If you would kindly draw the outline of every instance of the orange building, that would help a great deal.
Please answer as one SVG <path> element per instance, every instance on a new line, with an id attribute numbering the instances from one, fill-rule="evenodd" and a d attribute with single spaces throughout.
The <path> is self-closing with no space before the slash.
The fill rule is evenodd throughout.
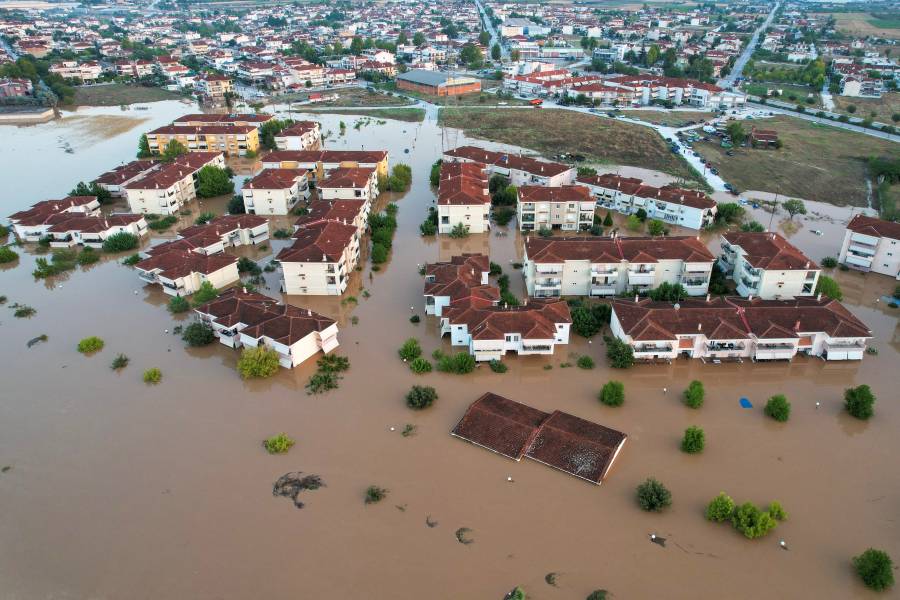
<path id="1" fill-rule="evenodd" d="M 468 76 L 436 71 L 414 69 L 398 75 L 396 79 L 398 89 L 438 96 L 449 96 L 480 92 L 481 88 L 480 80 Z"/>

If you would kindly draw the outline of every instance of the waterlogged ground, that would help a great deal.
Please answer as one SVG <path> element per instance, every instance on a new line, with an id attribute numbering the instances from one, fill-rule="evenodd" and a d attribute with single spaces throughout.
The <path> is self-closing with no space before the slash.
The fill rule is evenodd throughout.
<path id="1" fill-rule="evenodd" d="M 434 197 L 425 177 L 443 144 L 431 114 L 423 124 L 375 123 L 354 129 L 355 117 L 319 116 L 331 148 L 388 148 L 393 162 L 409 162 L 415 175 L 411 191 L 394 199 L 400 207 L 393 255 L 381 271 L 355 273 L 350 292 L 359 305 L 323 298 L 286 298 L 339 319 L 341 348 L 352 364 L 338 391 L 309 397 L 302 388 L 315 367 L 309 364 L 264 381 L 243 382 L 234 371 L 237 354 L 221 345 L 188 351 L 171 330 L 184 320 L 170 317 L 161 291 L 140 285 L 133 271 L 110 260 L 45 283 L 31 277 L 35 256 L 28 250 L 0 271 L 0 294 L 38 310 L 32 319 L 16 319 L 1 306 L 0 465 L 12 467 L 0 475 L 0 598 L 249 598 L 273 596 L 304 598 L 499 598 L 517 584 L 538 600 L 580 598 L 601 587 L 621 598 L 874 598 L 856 581 L 848 559 L 871 545 L 900 558 L 898 455 L 900 416 L 895 388 L 900 342 L 896 311 L 875 300 L 894 288 L 887 278 L 838 272 L 849 308 L 873 329 L 879 354 L 860 363 L 832 364 L 810 359 L 788 364 L 705 365 L 687 361 L 620 372 L 606 368 L 602 343 L 577 339 L 555 358 L 508 358 L 509 372 L 497 375 L 484 368 L 469 376 L 412 375 L 395 354 L 405 337 L 416 336 L 427 353 L 442 346 L 435 321 L 423 317 L 419 264 L 466 251 L 487 252 L 507 270 L 519 295 L 523 283 L 508 264 L 522 255 L 519 235 L 472 236 L 465 240 L 421 239 L 416 231 Z M 626 431 L 630 439 L 606 482 L 598 488 L 529 461 L 516 464 L 448 435 L 469 402 L 490 390 L 545 410 L 560 409 Z M 132 156 L 138 133 L 185 111 L 181 104 L 162 102 L 145 111 L 135 129 L 90 144 L 64 121 L 21 129 L 5 127 L 0 157 L 7 193 L 0 197 L 2 215 L 41 199 L 62 196 L 78 179 L 88 179 Z M 747 541 L 729 527 L 704 521 L 704 503 L 721 491 L 761 505 L 778 499 L 790 518 L 765 540 Z M 791 239 L 816 259 L 835 253 L 846 214 L 830 206 L 828 216 L 804 222 Z M 633 488 L 648 475 L 661 479 L 673 492 L 674 506 L 663 514 L 645 514 L 634 505 Z M 304 509 L 270 493 L 275 480 L 290 470 L 321 475 L 327 487 L 303 493 Z M 868 382 L 879 398 L 875 418 L 866 424 L 847 417 L 840 408 L 843 388 Z M 405 392 L 415 383 L 435 386 L 440 396 L 433 408 L 414 414 L 402 402 Z M 782 392 L 794 403 L 790 422 L 778 425 L 761 414 L 766 397 Z M 684 428 L 696 424 L 706 429 L 707 451 L 688 457 L 677 448 Z M 626 402 L 620 409 L 605 408 L 594 398 L 611 377 L 625 382 Z M 680 405 L 679 394 L 692 378 L 706 384 L 707 404 L 697 412 Z M 268 456 L 260 440 L 283 430 L 298 442 L 287 456 Z M 87 358 L 75 352 L 78 339 L 95 334 L 107 341 L 102 352 Z M 381 504 L 363 505 L 364 490 L 374 483 L 390 491 Z M 596 358 L 597 369 L 560 368 L 582 353 Z M 262 263 L 287 242 L 273 240 L 269 250 L 241 249 Z M 142 384 L 140 372 L 159 366 L 164 378 L 157 387 Z M 132 361 L 118 374 L 108 366 L 120 351 Z M 462 546 L 453 532 L 467 526 L 475 543 Z M 443 147 L 466 143 L 460 133 L 446 132 Z M 93 109 L 79 114 L 120 116 L 118 109 Z M 193 209 L 222 211 L 224 198 Z M 665 549 L 648 541 L 651 532 L 668 539 Z M 50 338 L 28 349 L 25 342 L 43 333 Z M 413 437 L 399 435 L 406 422 L 417 426 Z M 277 273 L 269 273 L 270 294 L 277 296 Z M 738 408 L 741 395 L 753 400 L 754 410 Z M 75 153 L 58 150 L 57 139 L 69 141 Z M 544 582 L 549 572 L 558 573 L 556 588 Z M 348 125 L 345 136 L 338 136 L 340 119 Z"/>

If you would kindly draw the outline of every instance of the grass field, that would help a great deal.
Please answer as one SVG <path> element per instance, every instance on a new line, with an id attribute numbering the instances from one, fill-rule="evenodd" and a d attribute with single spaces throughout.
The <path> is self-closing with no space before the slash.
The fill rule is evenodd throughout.
<path id="1" fill-rule="evenodd" d="M 546 155 L 565 153 L 583 154 L 590 161 L 633 166 L 662 171 L 687 180 L 698 181 L 685 162 L 671 152 L 662 138 L 652 130 L 646 127 L 561 109 L 464 109 L 442 108 L 439 117 L 442 124 L 461 129 L 469 136 L 530 148 Z"/>
<path id="2" fill-rule="evenodd" d="M 362 109 L 336 107 L 332 109 L 314 110 L 312 109 L 308 112 L 318 112 L 332 114 L 339 114 L 365 116 L 375 119 L 390 119 L 411 122 L 420 122 L 424 120 L 425 114 L 424 109 L 418 108 L 406 108 L 402 107 L 394 108 Z"/>
<path id="3" fill-rule="evenodd" d="M 836 28 L 839 32 L 860 35 L 869 35 L 887 38 L 900 39 L 900 18 L 888 19 L 874 17 L 872 14 L 864 12 L 856 12 L 852 13 L 831 13 L 836 21 Z"/>
<path id="4" fill-rule="evenodd" d="M 176 100 L 184 97 L 179 94 L 160 88 L 126 84 L 112 83 L 114 84 L 76 87 L 74 105 L 81 106 L 113 106 L 162 101 L 167 100 Z"/>
<path id="5" fill-rule="evenodd" d="M 704 112 L 680 111 L 675 110 L 671 111 L 653 110 L 622 110 L 621 114 L 628 117 L 659 125 L 664 124 L 671 127 L 683 127 L 692 122 L 698 123 L 713 117 L 714 113 Z"/>
<path id="6" fill-rule="evenodd" d="M 897 143 L 785 116 L 758 121 L 759 127 L 777 130 L 784 147 L 779 150 L 757 150 L 750 148 L 735 148 L 733 157 L 725 155 L 726 150 L 713 142 L 697 142 L 693 147 L 718 170 L 723 178 L 741 190 L 765 191 L 838 205 L 866 206 L 867 200 L 867 172 L 866 159 L 873 155 L 895 155 L 900 147 Z"/>
<path id="7" fill-rule="evenodd" d="M 780 90 L 782 95 L 776 99 L 783 101 L 802 104 L 810 108 L 818 108 L 822 106 L 821 99 L 819 91 L 808 86 L 795 84 L 771 82 L 754 82 L 745 84 L 741 87 L 745 92 L 752 95 L 763 97 L 767 97 L 768 92 L 774 90 Z M 814 101 L 812 104 L 808 103 L 807 99 L 811 93 Z"/>
<path id="8" fill-rule="evenodd" d="M 414 103 L 410 99 L 373 91 L 371 92 L 365 89 L 354 87 L 352 88 L 344 88 L 323 92 L 324 95 L 338 94 L 338 99 L 319 102 L 310 106 L 321 107 L 346 107 L 369 106 L 407 106 Z M 273 97 L 272 101 L 277 103 L 307 101 L 309 93 L 304 92 L 290 94 Z"/>
<path id="9" fill-rule="evenodd" d="M 849 115 L 848 106 L 852 105 L 857 108 L 853 116 L 865 118 L 874 112 L 876 121 L 888 124 L 895 124 L 892 120 L 892 114 L 900 114 L 900 92 L 894 92 L 883 95 L 881 98 L 860 98 L 844 97 L 835 95 L 833 98 L 837 111 Z"/>

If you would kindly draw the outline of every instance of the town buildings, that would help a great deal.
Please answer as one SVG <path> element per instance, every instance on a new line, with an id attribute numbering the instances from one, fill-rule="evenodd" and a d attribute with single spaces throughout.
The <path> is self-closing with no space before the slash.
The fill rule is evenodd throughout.
<path id="1" fill-rule="evenodd" d="M 760 298 L 708 297 L 704 299 L 687 299 L 675 304 L 645 300 L 614 299 L 612 303 L 611 333 L 632 348 L 636 360 L 670 360 L 680 357 L 699 358 L 705 361 L 752 360 L 792 360 L 796 355 L 814 356 L 829 360 L 862 360 L 867 342 L 872 336 L 871 331 L 838 302 L 829 298 L 797 298 L 793 300 L 765 300 Z"/>
<path id="2" fill-rule="evenodd" d="M 369 167 L 340 167 L 332 170 L 324 177 L 318 180 L 317 187 L 320 200 L 342 200 L 361 199 L 368 203 L 372 202 L 379 193 L 376 169 Z"/>
<path id="3" fill-rule="evenodd" d="M 633 214 L 640 210 L 644 210 L 649 218 L 693 229 L 702 229 L 714 221 L 717 210 L 717 203 L 703 192 L 670 186 L 657 187 L 648 185 L 639 179 L 619 176 L 612 173 L 602 175 L 577 177 L 577 183 L 586 186 L 594 196 L 598 207 L 613 210 L 625 214 Z"/>
<path id="4" fill-rule="evenodd" d="M 207 255 L 189 250 L 173 249 L 167 252 L 155 253 L 135 264 L 139 279 L 148 284 L 160 284 L 165 293 L 174 296 L 188 296 L 198 291 L 204 282 L 208 282 L 218 290 L 238 282 L 239 276 L 236 257 L 221 253 Z"/>
<path id="5" fill-rule="evenodd" d="M 221 343 L 232 348 L 265 346 L 278 352 L 280 366 L 291 368 L 302 363 L 320 352 L 327 354 L 338 347 L 338 329 L 335 320 L 303 308 L 279 303 L 267 296 L 236 287 L 225 291 L 218 298 L 195 309 L 201 320 L 210 325 Z"/>
<path id="6" fill-rule="evenodd" d="M 448 306 L 454 301 L 464 301 L 465 299 L 476 298 L 486 306 L 496 306 L 500 298 L 499 289 L 489 283 L 490 262 L 488 256 L 481 254 L 465 254 L 453 256 L 449 262 L 430 263 L 425 266 L 425 283 L 424 290 L 426 314 L 440 317 L 444 308 Z"/>
<path id="7" fill-rule="evenodd" d="M 528 185 L 539 185 L 551 187 L 574 184 L 576 173 L 575 168 L 567 165 L 539 160 L 533 158 L 501 152 L 496 152 L 473 146 L 461 146 L 443 153 L 443 161 L 450 162 L 471 162 L 484 164 L 489 176 L 500 175 L 508 179 L 510 184 L 517 186 Z"/>
<path id="8" fill-rule="evenodd" d="M 284 293 L 292 295 L 341 295 L 347 288 L 350 276 L 359 261 L 361 233 L 355 225 L 332 221 L 326 221 L 307 225 L 297 230 L 292 245 L 281 250 L 277 256 L 282 272 L 281 288 Z"/>
<path id="9" fill-rule="evenodd" d="M 157 128 L 146 133 L 147 140 L 152 154 L 162 154 L 170 141 L 174 140 L 179 142 L 191 152 L 221 152 L 229 156 L 244 156 L 248 154 L 255 155 L 259 149 L 259 131 L 255 125 L 232 125 L 228 124 L 196 125 L 180 125 L 176 124 Z"/>
<path id="10" fill-rule="evenodd" d="M 269 239 L 269 227 L 267 219 L 260 216 L 249 214 L 240 214 L 236 215 L 224 215 L 216 217 L 205 224 L 194 225 L 179 231 L 175 240 L 162 243 L 147 250 L 147 254 L 154 256 L 173 250 L 187 250 L 207 255 L 222 253 L 226 248 L 261 244 Z"/>
<path id="11" fill-rule="evenodd" d="M 893 222 L 856 214 L 847 225 L 839 256 L 839 262 L 857 270 L 868 271 L 890 276 L 900 280 L 900 224 Z"/>
<path id="12" fill-rule="evenodd" d="M 312 121 L 299 121 L 284 129 L 278 134 L 274 138 L 275 143 L 278 150 L 296 151 L 313 150 L 317 149 L 321 141 L 321 133 L 319 123 Z"/>
<path id="13" fill-rule="evenodd" d="M 781 299 L 814 295 L 821 270 L 819 266 L 806 257 L 803 253 L 777 233 L 769 232 L 730 232 L 723 235 L 721 245 L 722 251 L 718 263 L 721 269 L 734 280 L 737 286 L 736 290 L 739 295 L 749 297 L 759 297 L 765 299 Z"/>
<path id="14" fill-rule="evenodd" d="M 528 294 L 535 297 L 550 298 L 565 296 L 590 296 L 609 297 L 627 293 L 644 294 L 664 283 L 682 285 L 689 296 L 703 296 L 707 291 L 715 258 L 696 237 L 544 237 L 528 236 L 525 241 L 523 273 Z"/>
<path id="15" fill-rule="evenodd" d="M 196 184 L 198 172 L 206 165 L 225 168 L 224 158 L 222 152 L 194 152 L 177 157 L 172 163 L 159 162 L 150 164 L 149 168 L 119 186 L 124 192 L 131 212 L 146 214 L 173 215 L 180 211 L 182 206 L 196 198 Z"/>
<path id="16" fill-rule="evenodd" d="M 419 69 L 412 69 L 406 72 L 398 74 L 396 78 L 397 88 L 401 90 L 411 91 L 436 96 L 453 96 L 480 92 L 481 88 L 480 80 L 472 77 L 445 72 Z"/>
<path id="17" fill-rule="evenodd" d="M 48 235 L 49 229 L 56 223 L 61 222 L 75 216 L 97 217 L 100 213 L 100 204 L 95 196 L 69 196 L 60 200 L 47 200 L 36 203 L 28 209 L 10 215 L 9 221 L 18 240 L 24 242 L 37 242 Z"/>
<path id="18" fill-rule="evenodd" d="M 249 214 L 276 215 L 288 215 L 301 200 L 308 200 L 310 193 L 306 172 L 298 169 L 265 169 L 243 185 L 241 192 L 243 197 L 245 209 Z"/>
<path id="19" fill-rule="evenodd" d="M 451 163 L 441 162 L 437 204 L 438 224 L 438 234 L 448 234 L 458 227 L 464 227 L 469 233 L 484 233 L 490 229 L 490 218 L 491 200 L 488 187 L 488 180 L 484 163 L 458 162 Z"/>
<path id="20" fill-rule="evenodd" d="M 336 168 L 370 168 L 375 170 L 376 178 L 387 177 L 389 168 L 387 151 L 340 150 L 323 150 L 285 151 L 278 150 L 267 153 L 261 160 L 263 168 L 278 168 L 303 169 L 307 171 L 311 182 L 315 182 Z"/>
<path id="21" fill-rule="evenodd" d="M 143 215 L 127 213 L 115 213 L 104 216 L 83 216 L 76 213 L 69 213 L 69 217 L 53 223 L 47 231 L 50 241 L 50 246 L 54 248 L 64 248 L 78 245 L 98 249 L 102 248 L 104 241 L 111 236 L 120 233 L 127 233 L 141 238 L 148 233 L 148 225 Z"/>
<path id="22" fill-rule="evenodd" d="M 587 187 L 580 185 L 565 185 L 557 187 L 548 187 L 536 185 L 524 185 L 517 188 L 517 216 L 520 230 L 560 229 L 564 231 L 583 231 L 589 229 L 593 223 L 596 204 Z"/>

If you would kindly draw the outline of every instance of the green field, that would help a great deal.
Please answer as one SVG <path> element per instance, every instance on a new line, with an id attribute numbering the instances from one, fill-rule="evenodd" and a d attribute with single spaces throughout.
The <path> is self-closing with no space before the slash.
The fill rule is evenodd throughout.
<path id="1" fill-rule="evenodd" d="M 310 112 L 314 113 L 318 112 L 330 114 L 339 114 L 364 116 L 376 119 L 389 119 L 410 122 L 420 122 L 424 120 L 425 114 L 424 109 L 418 108 L 394 108 L 358 109 L 337 107 L 332 109 L 328 108 L 320 110 L 310 109 Z"/>
<path id="2" fill-rule="evenodd" d="M 112 84 L 76 87 L 74 105 L 79 106 L 113 106 L 181 99 L 182 95 L 156 87 L 146 87 L 138 85 L 114 83 Z"/>

